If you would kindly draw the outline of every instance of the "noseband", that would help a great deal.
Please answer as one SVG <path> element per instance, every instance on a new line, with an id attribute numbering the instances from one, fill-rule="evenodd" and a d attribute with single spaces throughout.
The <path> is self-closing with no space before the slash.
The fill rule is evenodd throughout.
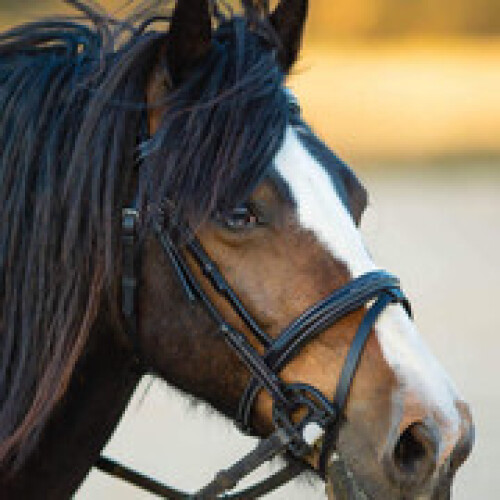
<path id="1" fill-rule="evenodd" d="M 218 331 L 251 373 L 251 379 L 241 398 L 238 410 L 237 421 L 242 430 L 251 434 L 251 416 L 256 398 L 261 390 L 267 391 L 273 402 L 272 418 L 276 430 L 268 438 L 260 441 L 256 448 L 229 469 L 219 472 L 211 483 L 194 495 L 183 493 L 145 477 L 106 458 L 101 458 L 96 465 L 100 469 L 149 491 L 168 498 L 234 498 L 257 498 L 291 480 L 306 468 L 302 460 L 317 445 L 320 450 L 319 472 L 324 478 L 354 377 L 362 354 L 375 322 L 388 305 L 400 302 L 411 317 L 410 305 L 401 289 L 398 278 L 383 271 L 373 271 L 356 278 L 309 308 L 293 321 L 275 339 L 261 329 L 195 236 L 185 225 L 176 225 L 175 230 L 183 236 L 175 239 L 167 223 L 168 215 L 164 211 L 153 219 L 153 230 L 190 303 L 201 303 L 212 319 Z M 304 383 L 286 383 L 279 375 L 282 369 L 300 353 L 304 346 L 347 315 L 364 307 L 368 308 L 350 345 L 332 400 L 314 387 Z M 122 310 L 132 342 L 138 348 L 136 297 L 138 285 L 137 258 L 138 227 L 142 216 L 137 206 L 122 210 Z M 212 290 L 228 303 L 263 349 L 264 354 L 260 354 L 248 339 L 248 334 L 238 330 L 228 323 L 203 288 L 184 256 L 189 255 L 210 284 Z M 287 467 L 270 478 L 243 492 L 223 496 L 226 491 L 233 489 L 239 481 L 265 462 L 280 454 L 287 454 L 289 462 Z"/>

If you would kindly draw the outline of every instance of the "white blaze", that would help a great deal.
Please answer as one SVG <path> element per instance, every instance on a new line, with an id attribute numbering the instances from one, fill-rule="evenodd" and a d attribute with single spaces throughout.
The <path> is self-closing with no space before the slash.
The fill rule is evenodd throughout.
<path id="1" fill-rule="evenodd" d="M 339 196 L 331 178 L 324 168 L 307 150 L 300 141 L 292 127 L 288 127 L 282 148 L 275 158 L 275 168 L 287 185 L 296 204 L 298 221 L 303 228 L 311 231 L 336 260 L 342 261 L 347 267 L 354 278 L 368 272 L 377 269 L 365 247 L 360 232 Z M 382 314 L 375 327 L 377 336 L 384 358 L 395 374 L 399 384 L 398 394 L 393 395 L 394 404 L 400 406 L 394 410 L 399 413 L 406 394 L 417 394 L 430 413 L 448 424 L 440 429 L 442 433 L 441 454 L 454 445 L 459 433 L 460 419 L 455 403 L 459 399 L 449 378 L 423 342 L 414 324 L 400 305 L 391 305 Z"/>

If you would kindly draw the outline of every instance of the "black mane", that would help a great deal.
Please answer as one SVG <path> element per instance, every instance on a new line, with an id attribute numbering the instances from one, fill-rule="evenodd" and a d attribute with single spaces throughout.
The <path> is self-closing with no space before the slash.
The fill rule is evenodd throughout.
<path id="1" fill-rule="evenodd" d="M 212 52 L 186 83 L 169 94 L 165 103 L 170 112 L 165 114 L 160 131 L 143 148 L 149 184 L 148 197 L 155 196 L 154 186 L 159 186 L 158 194 L 169 198 L 183 217 L 187 217 L 194 226 L 215 209 L 226 210 L 248 197 L 258 181 L 270 166 L 283 140 L 288 118 L 288 100 L 282 86 L 284 77 L 276 62 L 274 52 L 265 48 L 262 37 L 249 31 L 244 18 L 236 18 L 222 24 L 215 34 Z"/>
<path id="2" fill-rule="evenodd" d="M 18 27 L 0 36 L 0 230 L 0 466 L 19 466 L 33 448 L 53 408 L 64 393 L 87 340 L 93 321 L 106 298 L 115 303 L 114 279 L 118 271 L 120 209 L 127 203 L 137 164 L 137 138 L 144 120 L 147 80 L 158 65 L 166 30 L 153 30 L 166 20 L 149 11 L 121 23 L 75 1 L 87 19 L 81 21 L 61 20 L 44 21 Z M 140 175 L 142 197 L 157 203 L 167 197 L 174 201 L 180 214 L 195 225 L 216 208 L 224 209 L 244 198 L 269 166 L 281 142 L 288 118 L 286 99 L 282 89 L 283 76 L 276 63 L 271 38 L 266 38 L 264 29 L 257 35 L 243 18 L 222 15 L 217 8 L 219 26 L 211 53 L 182 85 L 166 93 L 163 104 L 168 110 L 157 134 L 141 146 L 142 163 Z"/>

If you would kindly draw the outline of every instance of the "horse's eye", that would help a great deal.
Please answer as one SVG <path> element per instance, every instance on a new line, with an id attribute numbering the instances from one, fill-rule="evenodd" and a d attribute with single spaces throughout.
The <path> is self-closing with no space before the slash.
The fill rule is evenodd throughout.
<path id="1" fill-rule="evenodd" d="M 260 224 L 259 216 L 258 216 L 253 208 L 249 205 L 245 204 L 234 209 L 226 214 L 218 214 L 216 220 L 226 228 L 235 231 L 254 228 Z"/>

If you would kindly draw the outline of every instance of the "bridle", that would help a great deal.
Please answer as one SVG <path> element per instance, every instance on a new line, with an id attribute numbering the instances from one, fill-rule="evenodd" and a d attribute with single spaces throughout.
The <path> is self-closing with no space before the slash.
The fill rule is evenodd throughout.
<path id="1" fill-rule="evenodd" d="M 260 441 L 255 449 L 229 468 L 218 473 L 212 482 L 195 494 L 184 493 L 146 477 L 107 458 L 100 458 L 96 465 L 101 470 L 165 498 L 178 499 L 196 498 L 203 499 L 221 498 L 230 499 L 257 498 L 277 488 L 294 478 L 308 467 L 301 460 L 317 445 L 320 449 L 319 472 L 325 477 L 329 457 L 335 445 L 338 430 L 343 418 L 343 413 L 360 359 L 372 329 L 379 315 L 392 303 L 401 303 L 411 317 L 411 309 L 396 277 L 384 271 L 373 271 L 356 278 L 309 308 L 291 323 L 275 339 L 261 329 L 198 240 L 185 224 L 171 221 L 167 203 L 152 219 L 153 230 L 190 303 L 200 302 L 214 322 L 219 333 L 239 357 L 251 373 L 251 379 L 241 398 L 238 410 L 237 421 L 243 431 L 251 433 L 251 413 L 258 393 L 262 390 L 267 391 L 273 402 L 272 418 L 275 429 L 271 436 Z M 343 366 L 332 401 L 316 388 L 304 383 L 286 383 L 278 376 L 282 369 L 299 354 L 306 344 L 347 315 L 365 306 L 367 310 L 353 339 Z M 139 283 L 138 260 L 139 225 L 142 217 L 136 200 L 132 207 L 122 210 L 122 310 L 129 336 L 138 351 L 137 316 L 136 300 Z M 254 347 L 245 334 L 228 323 L 203 288 L 186 259 L 185 254 L 190 254 L 191 259 L 207 279 L 213 291 L 228 303 L 263 349 L 263 355 Z M 235 487 L 240 480 L 264 463 L 281 454 L 286 454 L 289 465 L 266 480 L 240 493 L 224 494 Z"/>

